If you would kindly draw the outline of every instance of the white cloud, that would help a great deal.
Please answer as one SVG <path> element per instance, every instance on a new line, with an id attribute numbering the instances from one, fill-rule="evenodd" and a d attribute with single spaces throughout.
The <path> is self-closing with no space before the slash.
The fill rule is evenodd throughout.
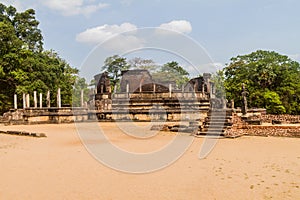
<path id="1" fill-rule="evenodd" d="M 101 9 L 105 8 L 109 6 L 109 4 L 103 3 L 95 3 L 95 1 L 93 0 L 47 0 L 49 1 L 44 1 L 44 4 L 51 9 L 61 12 L 63 15 L 68 16 L 77 15 L 82 14 L 87 16 Z"/>
<path id="2" fill-rule="evenodd" d="M 190 33 L 192 31 L 192 27 L 190 22 L 185 20 L 174 20 L 168 23 L 164 23 L 159 26 L 160 29 L 157 29 L 157 33 L 166 34 L 168 34 L 168 31 L 163 31 L 166 30 L 173 31 L 181 33 Z M 162 30 L 163 29 L 165 30 Z"/>
<path id="3" fill-rule="evenodd" d="M 90 28 L 76 35 L 76 41 L 92 45 L 103 43 L 102 45 L 112 50 L 125 50 L 139 48 L 144 46 L 146 42 L 142 37 L 136 35 L 137 26 L 133 24 L 127 22 L 120 25 L 110 25 L 106 24 L 101 26 Z M 168 23 L 162 24 L 160 25 L 161 29 L 157 28 L 154 32 L 158 32 L 160 34 L 170 34 L 174 33 L 173 31 L 183 33 L 187 33 L 191 32 L 192 28 L 190 22 L 183 20 L 175 20 Z M 166 30 L 173 30 L 171 32 Z"/>
<path id="4" fill-rule="evenodd" d="M 88 29 L 85 31 L 80 33 L 75 37 L 78 42 L 90 44 L 94 45 L 105 42 L 103 45 L 108 48 L 112 50 L 121 50 L 121 51 L 129 49 L 142 47 L 144 42 L 143 39 L 138 38 L 134 35 L 135 31 L 137 28 L 134 24 L 128 23 L 124 23 L 120 25 L 107 25 L 107 24 L 100 26 Z"/>
<path id="5" fill-rule="evenodd" d="M 108 39 L 115 35 L 123 32 L 132 31 L 136 30 L 137 28 L 134 24 L 128 23 L 124 23 L 119 26 L 120 25 L 109 25 L 105 24 L 105 25 L 92 28 L 88 29 L 85 31 L 77 35 L 76 40 L 83 43 L 96 44 L 103 42 Z"/>

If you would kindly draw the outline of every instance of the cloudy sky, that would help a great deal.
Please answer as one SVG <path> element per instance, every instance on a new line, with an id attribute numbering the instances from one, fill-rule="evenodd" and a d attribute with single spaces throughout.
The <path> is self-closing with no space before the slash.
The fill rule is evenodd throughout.
<path id="1" fill-rule="evenodd" d="M 210 0 L 187 0 L 183 1 L 165 0 L 63 0 L 0 0 L 4 5 L 12 4 L 20 10 L 31 8 L 36 9 L 36 16 L 40 23 L 40 28 L 44 36 L 45 49 L 54 49 L 63 58 L 73 66 L 79 68 L 88 79 L 99 71 L 106 56 L 118 54 L 130 57 L 140 56 L 153 59 L 159 63 L 163 63 L 173 58 L 188 68 L 192 65 L 208 68 L 213 65 L 217 68 L 229 62 L 229 58 L 242 54 L 249 53 L 258 49 L 271 50 L 287 55 L 300 62 L 300 11 L 300 1 L 296 0 Z M 172 34 L 174 30 L 177 34 Z"/>

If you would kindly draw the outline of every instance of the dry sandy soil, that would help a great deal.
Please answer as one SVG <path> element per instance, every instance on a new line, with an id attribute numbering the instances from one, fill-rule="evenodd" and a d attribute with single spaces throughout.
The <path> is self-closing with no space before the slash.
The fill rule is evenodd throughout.
<path id="1" fill-rule="evenodd" d="M 198 156 L 204 138 L 196 138 L 181 158 L 166 168 L 150 173 L 134 174 L 126 173 L 114 170 L 104 165 L 92 156 L 82 143 L 73 124 L 61 124 L 57 125 L 0 126 L 0 130 L 14 130 L 46 133 L 47 138 L 38 138 L 0 134 L 0 199 L 108 199 L 235 199 L 300 199 L 300 139 L 268 137 L 245 137 L 234 139 L 219 139 L 217 144 L 207 158 L 200 160 Z M 125 134 L 113 123 L 100 123 L 101 127 L 111 142 L 124 150 L 139 153 L 147 153 L 163 147 L 175 137 L 173 133 L 160 132 L 156 135 L 147 139 L 136 139 Z M 96 145 L 103 146 L 105 142 L 93 141 Z M 88 131 L 89 124 L 84 125 Z"/>

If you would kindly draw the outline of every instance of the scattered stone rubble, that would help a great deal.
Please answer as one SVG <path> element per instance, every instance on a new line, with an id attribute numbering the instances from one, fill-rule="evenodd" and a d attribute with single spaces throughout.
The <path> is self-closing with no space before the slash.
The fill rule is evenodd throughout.
<path id="1" fill-rule="evenodd" d="M 300 138 L 300 126 L 294 125 L 299 122 L 300 116 L 286 115 L 260 115 L 248 117 L 245 121 L 241 116 L 233 115 L 233 124 L 232 128 L 225 131 L 225 137 L 233 138 L 245 135 L 250 136 L 262 136 L 266 137 L 270 136 L 283 137 L 293 137 Z M 253 125 L 253 123 L 247 123 L 249 122 L 261 122 L 260 125 Z"/>
<path id="2" fill-rule="evenodd" d="M 300 138 L 300 127 L 284 126 L 266 126 L 262 125 L 260 126 L 252 125 L 242 129 L 229 129 L 225 131 L 225 137 L 235 138 L 236 137 L 248 135 L 246 136 L 262 136 L 267 137 L 271 136 L 282 137 L 293 137 Z"/>
<path id="3" fill-rule="evenodd" d="M 45 133 L 37 133 L 33 132 L 29 133 L 31 132 L 21 131 L 1 131 L 0 129 L 0 134 L 5 134 L 12 135 L 23 136 L 36 137 L 38 138 L 47 137 Z"/>
<path id="4" fill-rule="evenodd" d="M 257 119 L 262 120 L 263 123 L 283 124 L 293 124 L 300 123 L 300 115 L 286 115 L 288 114 L 282 115 L 275 115 L 267 114 L 265 115 L 257 116 L 253 117 L 253 119 Z"/>
<path id="5" fill-rule="evenodd" d="M 243 136 L 260 136 L 267 137 L 271 136 L 274 137 L 287 137 L 300 138 L 300 125 L 295 124 L 300 117 L 300 116 L 280 115 L 279 116 L 275 115 L 267 115 L 242 117 L 237 113 L 233 113 L 231 119 L 231 126 L 226 127 L 221 135 L 227 138 L 235 138 Z M 193 123 L 188 124 L 190 125 L 169 124 L 159 125 L 154 125 L 150 130 L 155 130 L 177 132 L 188 132 L 196 136 L 199 135 L 199 131 L 201 133 L 200 125 L 198 130 L 198 125 Z M 263 119 L 268 119 L 268 121 L 273 122 L 276 120 L 284 122 L 284 124 L 268 123 L 262 123 Z M 206 135 L 210 135 L 209 131 Z"/>

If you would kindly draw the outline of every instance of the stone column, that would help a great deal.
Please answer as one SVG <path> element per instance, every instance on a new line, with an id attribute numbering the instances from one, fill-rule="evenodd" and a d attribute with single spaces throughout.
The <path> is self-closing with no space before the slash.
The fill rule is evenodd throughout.
<path id="1" fill-rule="evenodd" d="M 57 107 L 60 108 L 61 108 L 61 92 L 60 88 L 58 88 L 57 95 Z"/>
<path id="2" fill-rule="evenodd" d="M 231 99 L 231 107 L 233 110 L 235 105 L 234 104 L 234 99 Z"/>
<path id="3" fill-rule="evenodd" d="M 37 93 L 38 92 L 34 91 L 34 108 L 37 108 Z"/>
<path id="4" fill-rule="evenodd" d="M 127 82 L 126 87 L 127 98 L 129 98 L 129 82 L 128 84 Z"/>
<path id="5" fill-rule="evenodd" d="M 48 108 L 52 107 L 51 106 L 50 93 L 49 89 L 47 92 L 46 103 Z"/>
<path id="6" fill-rule="evenodd" d="M 23 109 L 27 108 L 26 107 L 26 97 L 24 92 L 23 94 Z"/>
<path id="7" fill-rule="evenodd" d="M 14 94 L 14 109 L 17 109 L 17 94 Z"/>
<path id="8" fill-rule="evenodd" d="M 139 91 L 141 94 L 142 90 L 142 84 L 140 82 L 139 87 Z"/>
<path id="9" fill-rule="evenodd" d="M 81 105 L 80 103 L 81 107 L 84 107 L 84 90 L 81 90 Z M 103 85 L 101 88 L 102 92 L 100 93 L 103 93 Z"/>
<path id="10" fill-rule="evenodd" d="M 169 84 L 169 96 L 171 99 L 172 95 L 172 84 Z"/>
<path id="11" fill-rule="evenodd" d="M 100 93 L 103 94 L 104 86 L 102 85 L 100 86 L 101 90 L 100 88 Z"/>
<path id="12" fill-rule="evenodd" d="M 26 108 L 30 108 L 30 98 L 29 94 L 26 94 Z"/>
<path id="13" fill-rule="evenodd" d="M 247 97 L 247 92 L 245 88 L 245 84 L 243 82 L 242 87 L 242 107 L 241 111 L 242 109 L 242 114 L 245 115 L 247 114 L 247 99 L 246 95 Z"/>
<path id="14" fill-rule="evenodd" d="M 41 109 L 42 107 L 42 93 L 40 93 L 39 98 L 39 105 Z"/>
<path id="15" fill-rule="evenodd" d="M 156 84 L 154 82 L 153 87 L 153 92 L 156 93 Z"/>
<path id="16" fill-rule="evenodd" d="M 127 83 L 126 86 L 126 93 L 129 93 L 129 83 Z"/>

